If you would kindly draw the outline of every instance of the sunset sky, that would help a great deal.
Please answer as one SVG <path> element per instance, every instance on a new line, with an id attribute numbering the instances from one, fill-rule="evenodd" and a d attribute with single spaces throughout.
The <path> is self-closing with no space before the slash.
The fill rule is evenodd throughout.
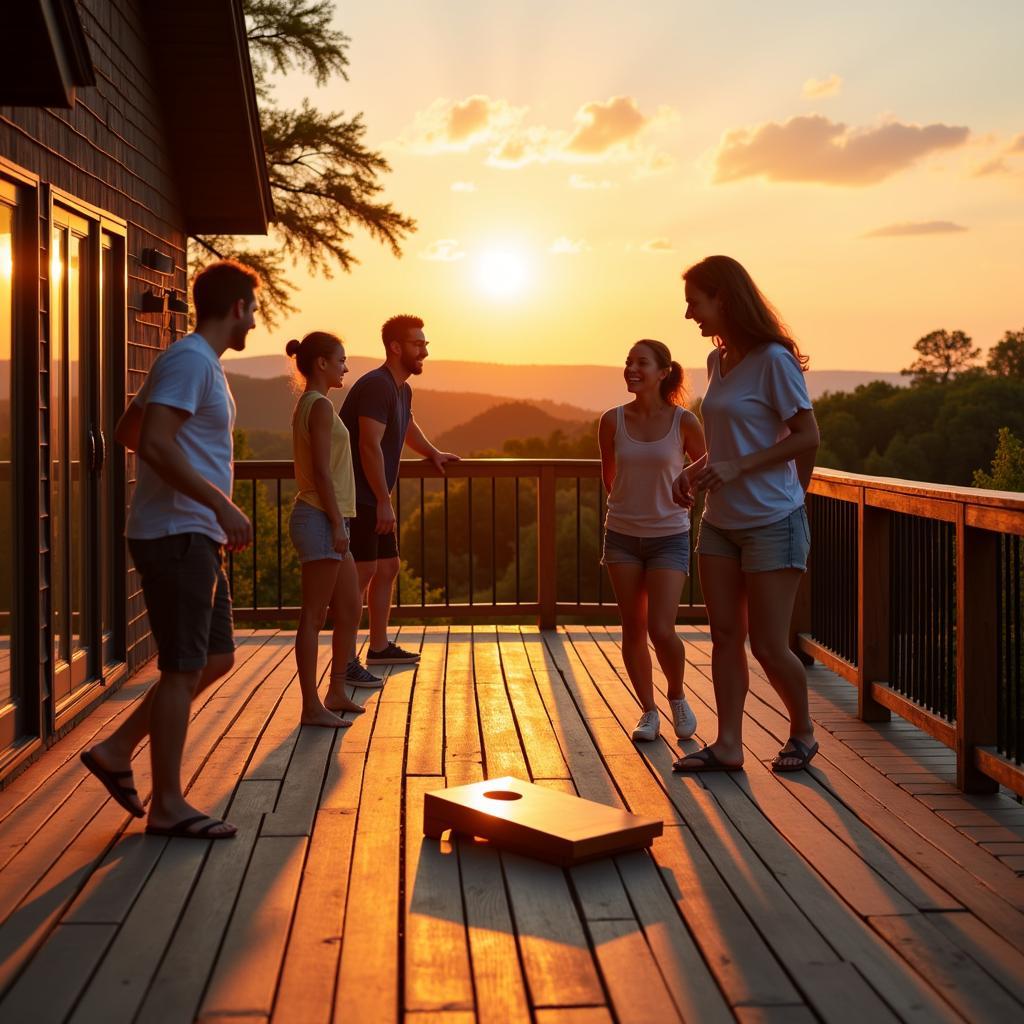
<path id="1" fill-rule="evenodd" d="M 936 328 L 964 329 L 985 349 L 1010 329 L 1024 329 L 1024 4 L 1018 0 L 863 0 L 859 2 L 641 0 L 633 5 L 605 0 L 389 0 L 375 4 L 338 4 L 337 25 L 351 37 L 349 78 L 319 90 L 297 75 L 278 85 L 281 103 L 296 104 L 307 94 L 321 107 L 365 112 L 369 144 L 384 153 L 394 169 L 384 180 L 386 198 L 419 223 L 400 260 L 365 237 L 356 237 L 356 271 L 324 282 L 296 269 L 300 313 L 271 333 L 258 329 L 245 354 L 277 354 L 290 336 L 321 327 L 338 331 L 355 355 L 379 352 L 379 324 L 394 312 L 414 312 L 425 318 L 433 357 L 508 362 L 619 364 L 632 339 L 662 338 L 685 366 L 702 364 L 707 344 L 682 316 L 681 270 L 706 254 L 725 253 L 740 259 L 787 319 L 816 368 L 895 370 L 910 364 L 914 340 Z"/>

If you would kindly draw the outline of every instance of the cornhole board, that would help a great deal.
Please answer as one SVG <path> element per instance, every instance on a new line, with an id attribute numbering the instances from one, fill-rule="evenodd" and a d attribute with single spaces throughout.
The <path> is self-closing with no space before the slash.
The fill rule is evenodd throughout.
<path id="1" fill-rule="evenodd" d="M 504 777 L 426 793 L 424 797 L 424 835 L 438 840 L 447 828 L 464 835 L 484 838 L 507 850 L 566 867 L 597 858 L 648 847 L 663 831 L 662 821 L 637 816 L 625 811 L 541 787 L 513 777 Z"/>

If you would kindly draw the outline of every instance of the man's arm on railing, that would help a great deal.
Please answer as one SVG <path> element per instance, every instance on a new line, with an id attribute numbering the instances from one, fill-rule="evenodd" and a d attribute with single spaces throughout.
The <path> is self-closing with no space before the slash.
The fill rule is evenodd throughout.
<path id="1" fill-rule="evenodd" d="M 444 472 L 444 466 L 447 462 L 459 460 L 459 456 L 451 453 L 442 452 L 429 442 L 422 430 L 414 419 L 411 419 L 404 441 L 412 450 L 430 460 L 435 466 L 439 472 Z"/>

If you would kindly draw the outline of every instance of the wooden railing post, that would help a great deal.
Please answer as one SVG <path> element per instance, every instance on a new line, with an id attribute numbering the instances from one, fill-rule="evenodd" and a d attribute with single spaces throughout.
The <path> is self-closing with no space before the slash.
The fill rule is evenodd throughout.
<path id="1" fill-rule="evenodd" d="M 540 608 L 538 622 L 540 629 L 553 629 L 556 625 L 557 582 L 555 544 L 556 480 L 554 466 L 542 466 L 539 471 L 537 494 L 538 505 L 537 570 L 537 589 Z"/>
<path id="2" fill-rule="evenodd" d="M 871 688 L 873 682 L 889 682 L 890 606 L 889 554 L 890 542 L 890 516 L 889 511 L 865 506 L 863 486 L 860 490 L 858 505 L 859 560 L 858 571 L 858 643 L 857 662 L 858 716 L 862 721 L 890 721 L 890 711 L 874 699 Z"/>
<path id="3" fill-rule="evenodd" d="M 994 746 L 997 741 L 997 577 L 998 541 L 996 533 L 968 527 L 965 522 L 965 505 L 960 503 L 957 521 L 957 647 L 956 672 L 956 746 L 958 787 L 967 792 L 981 793 L 998 791 L 998 783 L 978 769 L 975 758 L 975 747 Z"/>

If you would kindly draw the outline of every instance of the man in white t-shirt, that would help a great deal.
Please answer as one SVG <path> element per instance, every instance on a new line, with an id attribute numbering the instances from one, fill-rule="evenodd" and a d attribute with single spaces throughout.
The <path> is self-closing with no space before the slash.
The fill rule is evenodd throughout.
<path id="1" fill-rule="evenodd" d="M 137 481 L 125 529 L 130 551 L 141 581 L 152 630 L 157 643 L 160 678 L 134 712 L 107 739 L 82 754 L 82 760 L 121 806 L 139 818 L 145 813 L 132 781 L 131 758 L 137 744 L 150 735 L 154 795 L 148 813 L 147 834 L 221 840 L 236 835 L 236 827 L 200 812 L 186 801 L 181 788 L 180 771 L 191 701 L 197 693 L 230 670 L 234 660 L 231 600 L 223 564 L 223 549 L 241 550 L 252 543 L 252 523 L 231 499 L 233 480 L 233 437 L 235 406 L 219 357 L 228 349 L 243 351 L 248 332 L 254 327 L 259 277 L 250 267 L 224 260 L 206 267 L 194 280 L 193 295 L 197 321 L 196 331 L 176 342 L 157 358 L 142 388 L 118 423 L 115 439 L 138 454 Z"/>

